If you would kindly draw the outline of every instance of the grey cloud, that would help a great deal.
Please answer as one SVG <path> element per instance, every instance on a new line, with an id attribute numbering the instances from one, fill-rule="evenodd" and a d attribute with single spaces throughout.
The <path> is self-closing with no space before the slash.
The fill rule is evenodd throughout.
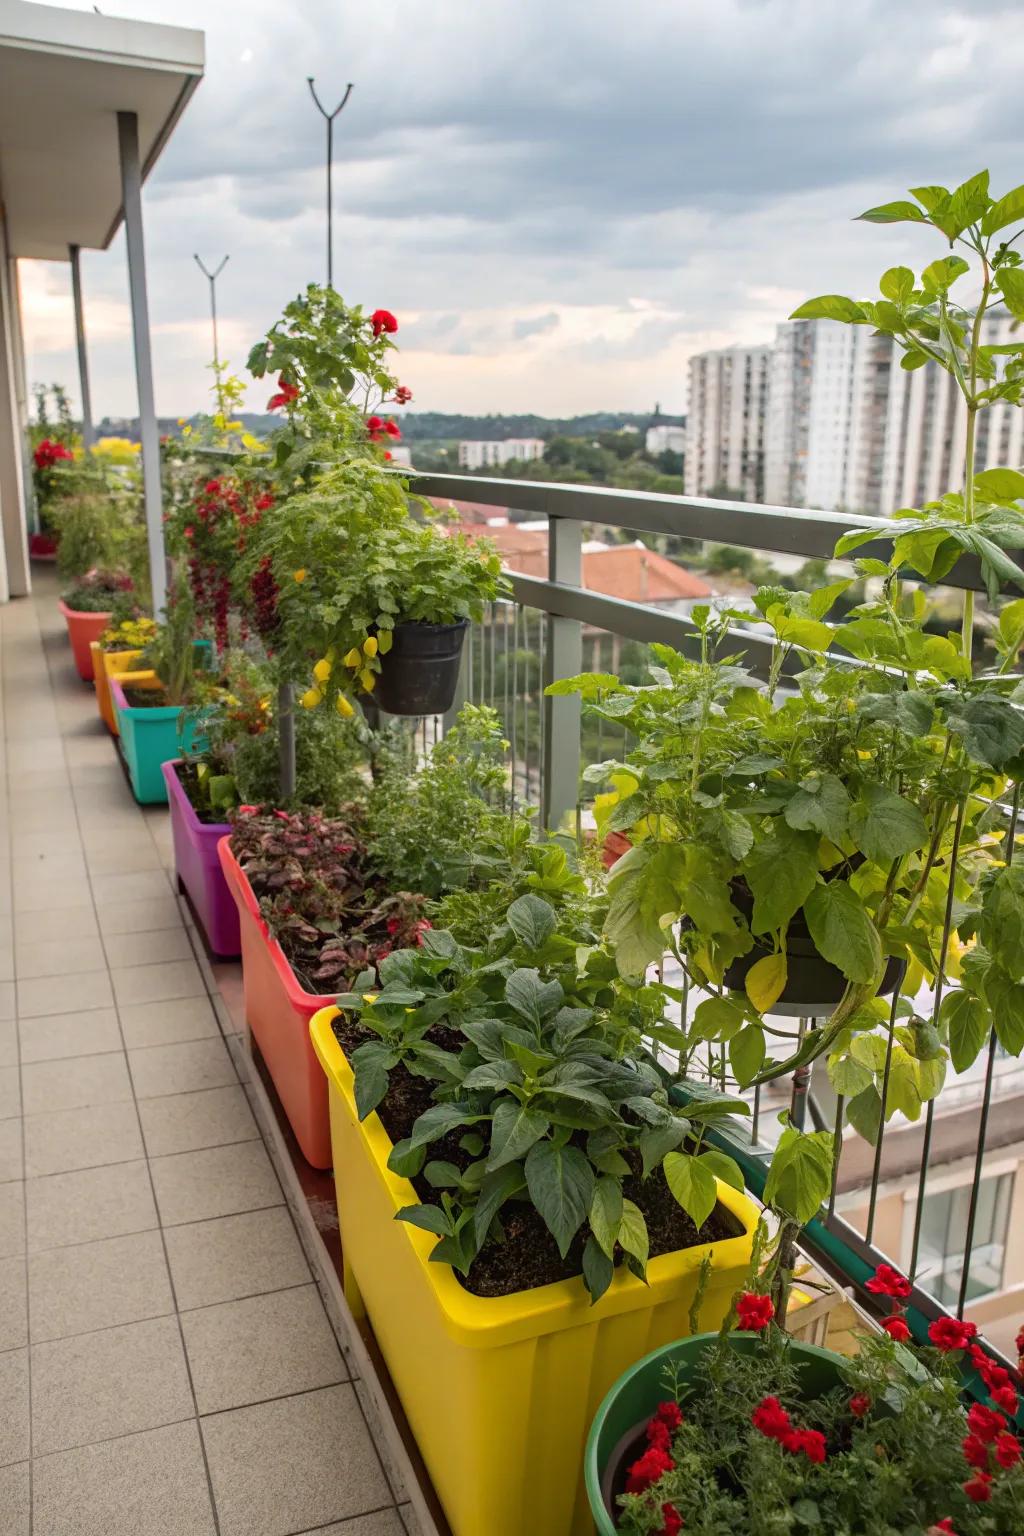
<path id="1" fill-rule="evenodd" d="M 514 337 L 518 339 L 526 339 L 533 336 L 549 333 L 556 329 L 559 324 L 559 318 L 556 312 L 552 311 L 544 315 L 534 318 L 529 318 L 515 321 L 512 328 Z"/>

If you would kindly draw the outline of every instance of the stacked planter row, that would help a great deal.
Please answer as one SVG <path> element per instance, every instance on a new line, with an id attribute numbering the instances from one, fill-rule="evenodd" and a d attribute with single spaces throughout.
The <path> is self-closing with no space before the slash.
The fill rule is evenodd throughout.
<path id="1" fill-rule="evenodd" d="M 206 823 L 200 820 L 179 778 L 180 761 L 168 761 L 161 764 L 169 806 L 177 877 L 188 896 L 213 952 L 221 957 L 234 957 L 240 953 L 240 934 L 239 913 L 227 884 L 218 851 L 218 844 L 230 834 L 230 825 L 223 823 Z"/>
<path id="2" fill-rule="evenodd" d="M 191 719 L 183 718 L 183 707 L 178 705 L 134 706 L 127 702 L 124 691 L 126 687 L 146 691 L 156 691 L 162 686 L 154 672 L 127 672 L 110 678 L 110 690 L 117 722 L 121 748 L 136 800 L 143 804 L 167 803 L 167 791 L 162 769 L 164 762 L 177 758 L 181 751 L 201 751 L 204 744 L 201 731 Z"/>

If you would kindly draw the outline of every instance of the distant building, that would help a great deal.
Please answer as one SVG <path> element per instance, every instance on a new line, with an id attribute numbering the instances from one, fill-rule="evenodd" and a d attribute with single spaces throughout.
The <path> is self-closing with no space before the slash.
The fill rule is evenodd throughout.
<path id="1" fill-rule="evenodd" d="M 412 467 L 411 449 L 407 446 L 402 445 L 398 445 L 390 448 L 391 461 L 395 467 Z"/>
<path id="2" fill-rule="evenodd" d="M 528 462 L 543 459 L 545 444 L 542 438 L 509 438 L 502 440 L 465 440 L 459 443 L 458 460 L 460 468 L 473 469 L 497 466 L 511 461 Z"/>
<path id="3" fill-rule="evenodd" d="M 765 444 L 769 372 L 772 349 L 766 346 L 729 348 L 693 356 L 689 364 L 689 399 L 685 443 L 684 490 L 688 496 L 702 496 L 719 486 L 733 488 L 750 501 L 763 501 Z"/>
<path id="4" fill-rule="evenodd" d="M 686 447 L 686 429 L 684 425 L 656 424 L 647 428 L 645 440 L 645 448 L 648 455 L 655 456 L 667 451 L 684 454 Z"/>

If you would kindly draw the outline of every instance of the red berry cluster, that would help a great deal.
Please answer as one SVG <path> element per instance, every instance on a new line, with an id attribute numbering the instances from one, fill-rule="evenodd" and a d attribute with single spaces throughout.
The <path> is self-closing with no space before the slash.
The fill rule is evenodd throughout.
<path id="1" fill-rule="evenodd" d="M 257 493 L 256 488 L 234 477 L 224 476 L 206 480 L 197 487 L 190 507 L 183 515 L 187 519 L 180 532 L 187 550 L 190 582 L 198 619 L 212 626 L 218 650 L 221 654 L 228 646 L 232 583 L 231 573 L 234 560 L 246 547 L 248 531 L 259 523 L 264 511 L 274 503 L 270 492 Z"/>

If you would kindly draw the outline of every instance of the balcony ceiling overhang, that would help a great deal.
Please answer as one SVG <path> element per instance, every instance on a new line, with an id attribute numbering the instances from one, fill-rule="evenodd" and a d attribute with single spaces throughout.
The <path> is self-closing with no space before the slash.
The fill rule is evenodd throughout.
<path id="1" fill-rule="evenodd" d="M 103 249 L 110 243 L 123 217 L 116 113 L 129 110 L 137 115 L 143 178 L 150 172 L 204 71 L 204 35 L 200 31 L 115 18 L 15 0 L 0 0 L 0 192 L 6 217 L 10 254 L 20 257 L 67 260 L 69 246 Z"/>

